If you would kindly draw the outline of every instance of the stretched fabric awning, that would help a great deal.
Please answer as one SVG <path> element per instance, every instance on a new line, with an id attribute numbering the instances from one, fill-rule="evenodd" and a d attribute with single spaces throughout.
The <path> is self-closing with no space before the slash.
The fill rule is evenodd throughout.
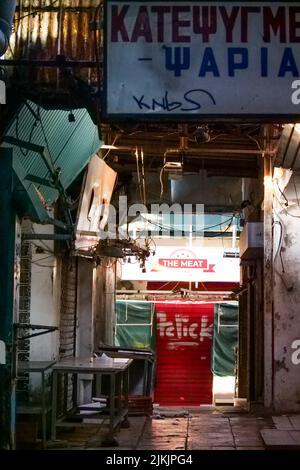
<path id="1" fill-rule="evenodd" d="M 212 355 L 212 372 L 218 376 L 235 376 L 235 350 L 238 344 L 238 305 L 226 303 L 217 303 L 214 308 L 214 329 Z"/>
<path id="2" fill-rule="evenodd" d="M 154 304 L 150 302 L 140 302 L 116 301 L 116 319 L 115 342 L 117 346 L 138 348 L 155 350 L 155 342 L 156 334 L 154 322 L 155 322 L 154 313 Z"/>

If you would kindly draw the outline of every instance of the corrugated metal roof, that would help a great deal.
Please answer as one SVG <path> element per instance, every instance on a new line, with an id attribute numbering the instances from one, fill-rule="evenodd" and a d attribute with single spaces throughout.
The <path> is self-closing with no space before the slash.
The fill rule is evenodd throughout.
<path id="1" fill-rule="evenodd" d="M 50 0 L 18 0 L 14 23 L 14 29 L 10 43 L 10 49 L 7 53 L 7 57 L 31 59 L 54 59 L 58 53 L 77 60 L 94 60 L 94 40 L 90 25 L 94 18 L 95 10 L 100 2 L 99 0 L 58 0 L 54 2 Z M 40 82 L 57 82 L 57 74 L 55 69 L 44 68 L 25 69 L 24 73 L 33 80 Z M 85 78 L 90 82 L 95 82 L 97 78 L 96 69 L 81 69 L 80 74 L 81 78 Z"/>
<path id="2" fill-rule="evenodd" d="M 69 122 L 69 111 L 59 110 L 47 110 L 40 107 L 36 104 L 29 101 L 23 105 L 7 130 L 6 135 L 48 148 L 54 167 L 60 170 L 60 180 L 65 189 L 69 186 L 86 165 L 93 154 L 102 146 L 98 136 L 98 130 L 89 115 L 86 109 L 77 109 L 72 111 L 76 122 Z M 19 164 L 16 172 L 20 180 L 27 190 L 38 192 L 47 204 L 51 205 L 58 197 L 58 190 L 35 184 L 24 179 L 28 174 L 47 179 L 51 176 L 42 158 L 38 153 L 22 149 L 15 145 L 15 156 Z"/>

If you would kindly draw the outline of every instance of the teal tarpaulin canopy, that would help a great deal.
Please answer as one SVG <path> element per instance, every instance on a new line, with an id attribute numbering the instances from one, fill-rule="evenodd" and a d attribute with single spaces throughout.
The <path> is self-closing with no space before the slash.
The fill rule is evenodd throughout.
<path id="1" fill-rule="evenodd" d="M 154 316 L 154 303 L 143 301 L 136 302 L 118 301 L 116 303 L 116 322 L 115 345 L 123 347 L 128 347 L 155 350 L 155 339 Z"/>
<path id="2" fill-rule="evenodd" d="M 238 305 L 229 303 L 219 303 L 215 304 L 214 315 L 214 329 L 212 355 L 212 373 L 218 376 L 235 376 L 235 352 L 238 342 Z"/>
<path id="3" fill-rule="evenodd" d="M 155 307 L 153 303 L 145 301 L 116 301 L 116 318 L 115 341 L 115 345 L 124 348 L 134 348 L 151 350 L 155 354 L 156 344 Z M 134 362 L 130 367 L 130 393 L 139 394 L 143 391 L 141 380 L 145 372 L 144 363 L 135 359 Z M 152 368 L 151 384 L 151 388 L 153 387 L 155 368 Z"/>

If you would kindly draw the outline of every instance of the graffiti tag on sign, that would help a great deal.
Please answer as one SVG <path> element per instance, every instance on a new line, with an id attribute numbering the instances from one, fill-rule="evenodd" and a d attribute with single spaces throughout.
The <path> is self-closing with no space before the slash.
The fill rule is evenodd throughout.
<path id="1" fill-rule="evenodd" d="M 191 321 L 191 318 L 180 315 L 176 315 L 171 319 L 167 319 L 167 315 L 163 312 L 157 313 L 158 323 L 158 329 L 160 337 L 166 337 L 173 338 L 176 340 L 181 340 L 185 339 L 194 341 L 199 339 L 202 343 L 205 339 L 212 340 L 213 323 L 209 324 L 209 320 L 207 316 L 202 316 L 200 323 Z"/>
<path id="2" fill-rule="evenodd" d="M 244 1 L 240 2 L 225 1 L 219 2 L 182 1 L 138 0 L 131 2 L 124 0 L 106 0 L 105 5 L 106 65 L 104 73 L 105 85 L 105 113 L 122 117 L 150 115 L 157 120 L 162 116 L 191 117 L 196 114 L 235 116 L 251 114 L 275 115 L 282 114 L 296 114 L 299 95 L 296 89 L 300 76 L 300 42 L 299 21 L 300 9 L 297 2 Z M 294 84 L 291 91 L 290 84 L 292 79 Z"/>

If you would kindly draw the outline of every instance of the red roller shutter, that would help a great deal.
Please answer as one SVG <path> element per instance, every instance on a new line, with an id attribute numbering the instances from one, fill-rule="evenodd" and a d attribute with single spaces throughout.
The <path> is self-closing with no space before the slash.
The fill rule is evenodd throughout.
<path id="1" fill-rule="evenodd" d="M 211 348 L 212 344 L 214 305 L 210 304 L 183 303 L 179 304 L 173 303 L 157 303 L 156 307 L 157 321 L 157 368 L 155 398 L 155 403 L 166 406 L 171 405 L 182 405 L 197 406 L 201 404 L 212 404 Z"/>

